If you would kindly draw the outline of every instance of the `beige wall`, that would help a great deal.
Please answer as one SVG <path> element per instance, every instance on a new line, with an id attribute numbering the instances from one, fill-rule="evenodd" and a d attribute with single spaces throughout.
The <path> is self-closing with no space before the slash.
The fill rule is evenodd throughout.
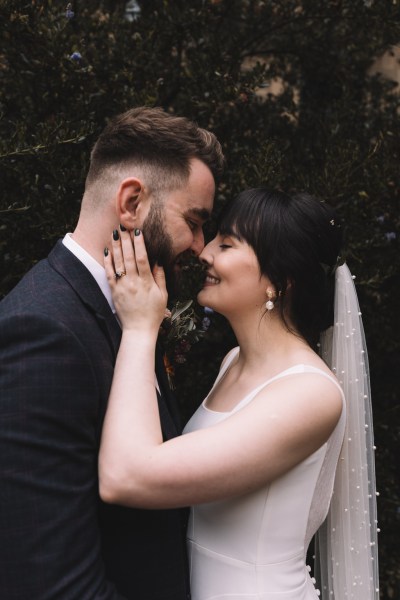
<path id="1" fill-rule="evenodd" d="M 394 46 L 391 50 L 385 53 L 375 61 L 374 65 L 370 68 L 369 74 L 374 75 L 372 74 L 380 73 L 389 79 L 397 82 L 396 92 L 400 92 L 400 47 Z"/>
<path id="2" fill-rule="evenodd" d="M 370 76 L 379 73 L 391 80 L 395 81 L 397 85 L 394 91 L 400 94 L 400 47 L 393 47 L 391 50 L 386 52 L 375 61 L 369 72 Z M 268 87 L 261 87 L 256 89 L 255 92 L 259 98 L 265 98 L 268 94 L 277 95 L 282 94 L 284 87 L 283 79 L 278 78 L 268 81 Z M 258 62 L 262 63 L 265 59 L 261 57 L 247 57 L 242 66 L 244 70 L 251 70 L 256 64 Z M 295 96 L 295 102 L 297 99 Z"/>

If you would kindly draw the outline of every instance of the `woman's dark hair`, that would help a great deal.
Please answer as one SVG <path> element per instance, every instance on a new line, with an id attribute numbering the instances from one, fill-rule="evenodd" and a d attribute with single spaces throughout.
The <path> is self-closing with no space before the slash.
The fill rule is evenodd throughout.
<path id="1" fill-rule="evenodd" d="M 220 217 L 218 229 L 221 234 L 229 235 L 233 233 L 252 247 L 257 257 L 261 273 L 269 278 L 279 295 L 276 302 L 285 325 L 290 329 L 285 314 L 299 333 L 315 348 L 320 333 L 333 324 L 334 273 L 341 249 L 342 233 L 338 218 L 331 206 L 314 198 L 307 193 L 287 194 L 280 191 L 272 191 L 265 188 L 245 190 L 226 206 Z"/>

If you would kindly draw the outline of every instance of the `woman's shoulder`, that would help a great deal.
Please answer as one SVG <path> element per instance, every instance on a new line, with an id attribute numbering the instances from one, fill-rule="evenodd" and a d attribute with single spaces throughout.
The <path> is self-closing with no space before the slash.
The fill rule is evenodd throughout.
<path id="1" fill-rule="evenodd" d="M 309 374 L 308 379 L 314 379 L 319 382 L 324 387 L 330 388 L 332 386 L 335 391 L 339 391 L 341 396 L 343 395 L 343 391 L 335 374 L 328 366 L 324 360 L 315 352 L 309 348 L 305 349 L 295 353 L 290 356 L 290 365 L 288 362 L 288 368 L 284 369 L 286 365 L 282 365 L 282 372 L 278 374 L 278 377 L 285 376 L 286 374 L 296 376 L 296 374 L 303 375 Z"/>
<path id="2" fill-rule="evenodd" d="M 289 368 L 278 375 L 278 377 L 283 377 L 287 374 L 306 374 L 313 375 L 321 381 L 328 385 L 333 383 L 334 387 L 339 390 L 342 395 L 343 393 L 342 388 L 334 372 L 330 370 L 328 366 L 325 363 L 319 364 L 315 362 L 302 362 L 304 363 L 299 363 Z"/>
<path id="3" fill-rule="evenodd" d="M 335 376 L 328 367 L 312 361 L 312 364 L 306 363 L 299 363 L 288 368 L 270 380 L 268 385 L 261 389 L 257 395 L 261 402 L 267 402 L 271 405 L 279 406 L 283 413 L 287 412 L 288 420 L 294 419 L 294 424 L 301 414 L 305 415 L 308 420 L 313 421 L 315 426 L 321 426 L 332 431 L 339 419 L 344 407 L 344 395 L 341 387 Z"/>

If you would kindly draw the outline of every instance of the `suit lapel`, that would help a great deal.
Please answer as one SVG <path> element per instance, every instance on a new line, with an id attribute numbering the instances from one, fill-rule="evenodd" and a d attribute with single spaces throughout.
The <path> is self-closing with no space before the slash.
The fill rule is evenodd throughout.
<path id="1" fill-rule="evenodd" d="M 65 247 L 60 240 L 53 249 L 48 258 L 50 264 L 68 283 L 75 291 L 89 311 L 93 313 L 110 344 L 115 360 L 120 342 L 121 338 L 121 329 L 105 297 L 94 278 L 89 271 L 76 256 Z"/>
<path id="2" fill-rule="evenodd" d="M 75 291 L 90 312 L 94 314 L 99 325 L 108 340 L 115 359 L 117 354 L 121 338 L 121 328 L 100 288 L 91 274 L 78 258 L 67 249 L 60 239 L 48 257 L 49 263 L 68 283 Z M 169 439 L 180 434 L 181 430 L 180 418 L 175 400 L 170 391 L 163 362 L 163 353 L 161 347 L 157 343 L 156 356 L 156 374 L 160 389 L 157 395 L 161 423 L 164 439 Z"/>

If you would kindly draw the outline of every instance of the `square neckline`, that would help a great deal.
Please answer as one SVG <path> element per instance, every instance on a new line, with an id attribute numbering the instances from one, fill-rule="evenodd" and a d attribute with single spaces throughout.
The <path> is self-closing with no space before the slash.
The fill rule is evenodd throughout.
<path id="1" fill-rule="evenodd" d="M 341 393 L 343 404 L 344 402 L 344 393 L 338 381 L 321 369 L 312 365 L 308 365 L 304 363 L 299 363 L 282 371 L 266 380 L 258 386 L 254 388 L 241 399 L 237 403 L 230 411 L 218 411 L 207 407 L 206 403 L 211 393 L 219 382 L 223 379 L 231 366 L 234 359 L 236 358 L 240 351 L 240 347 L 237 347 L 237 352 L 232 352 L 232 356 L 227 361 L 222 372 L 221 370 L 211 389 L 201 404 L 201 406 L 205 411 L 219 415 L 228 415 L 234 412 L 242 405 L 246 405 L 247 401 L 249 401 L 260 391 L 270 383 L 275 380 L 283 377 L 292 371 L 300 373 L 309 372 L 319 373 L 334 383 Z"/>

